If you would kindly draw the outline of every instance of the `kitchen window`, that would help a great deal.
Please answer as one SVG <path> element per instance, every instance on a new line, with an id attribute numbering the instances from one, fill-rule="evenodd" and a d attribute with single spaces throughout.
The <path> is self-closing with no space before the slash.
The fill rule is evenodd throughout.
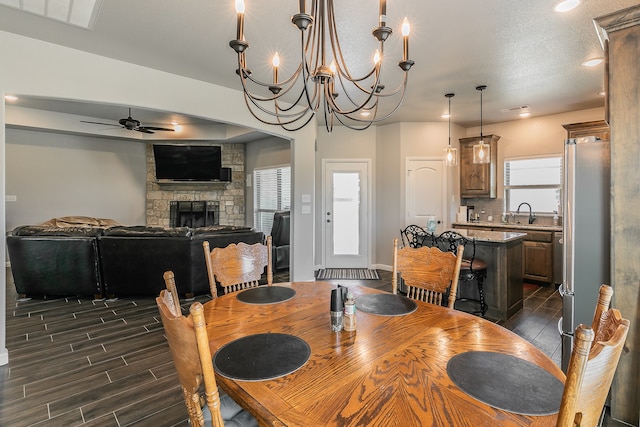
<path id="1" fill-rule="evenodd" d="M 505 210 L 515 212 L 520 204 L 526 202 L 531 205 L 533 212 L 545 214 L 552 214 L 555 210 L 560 214 L 562 191 L 562 156 L 553 156 L 545 157 L 505 160 L 504 167 Z"/>
<path id="2" fill-rule="evenodd" d="M 289 210 L 291 205 L 291 170 L 290 166 L 259 169 L 253 171 L 254 191 L 254 228 L 268 235 L 271 233 L 274 212 L 285 210 Z"/>

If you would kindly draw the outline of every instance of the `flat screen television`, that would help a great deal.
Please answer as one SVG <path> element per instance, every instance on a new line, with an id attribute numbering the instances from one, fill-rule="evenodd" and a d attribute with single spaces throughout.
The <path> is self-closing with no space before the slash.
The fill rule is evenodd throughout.
<path id="1" fill-rule="evenodd" d="M 167 181 L 219 181 L 221 177 L 221 147 L 209 145 L 183 145 L 161 144 L 154 144 L 153 147 L 156 170 L 156 179 L 159 181 L 163 180 Z"/>

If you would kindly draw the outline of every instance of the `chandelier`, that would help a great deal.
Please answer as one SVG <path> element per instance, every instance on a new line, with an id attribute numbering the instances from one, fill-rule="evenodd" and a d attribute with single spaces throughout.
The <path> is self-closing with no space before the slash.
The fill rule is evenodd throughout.
<path id="1" fill-rule="evenodd" d="M 246 105 L 253 116 L 263 123 L 280 126 L 289 131 L 296 131 L 308 124 L 316 113 L 322 113 L 327 131 L 331 133 L 335 121 L 351 129 L 362 130 L 393 115 L 403 102 L 407 84 L 408 72 L 415 63 L 409 59 L 409 37 L 410 27 L 406 17 L 402 23 L 403 55 L 398 65 L 404 73 L 402 81 L 395 89 L 389 91 L 381 81 L 381 68 L 384 55 L 384 43 L 394 32 L 387 25 L 386 0 L 380 0 L 379 15 L 379 25 L 373 29 L 372 33 L 379 43 L 368 72 L 355 77 L 347 67 L 338 36 L 333 0 L 312 0 L 310 13 L 306 13 L 306 0 L 299 0 L 299 12 L 291 17 L 291 22 L 299 29 L 301 37 L 301 60 L 292 74 L 283 79 L 279 76 L 280 58 L 277 51 L 272 60 L 273 76 L 271 83 L 258 80 L 247 66 L 246 52 L 250 44 L 244 39 L 244 20 L 245 6 L 243 0 L 235 0 L 237 16 L 237 28 L 236 39 L 229 42 L 230 47 L 237 53 L 238 65 L 236 72 L 240 77 Z M 392 97 L 396 100 L 388 114 L 378 115 L 379 99 Z"/>

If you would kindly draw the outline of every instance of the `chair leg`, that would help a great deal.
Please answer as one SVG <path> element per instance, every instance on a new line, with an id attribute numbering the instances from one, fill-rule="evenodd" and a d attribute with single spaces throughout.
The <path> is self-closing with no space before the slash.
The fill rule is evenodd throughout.
<path id="1" fill-rule="evenodd" d="M 477 280 L 477 284 L 479 292 L 479 300 L 481 316 L 484 318 L 487 310 L 488 306 L 485 301 L 485 296 L 483 282 L 485 274 L 479 274 L 476 276 Z"/>

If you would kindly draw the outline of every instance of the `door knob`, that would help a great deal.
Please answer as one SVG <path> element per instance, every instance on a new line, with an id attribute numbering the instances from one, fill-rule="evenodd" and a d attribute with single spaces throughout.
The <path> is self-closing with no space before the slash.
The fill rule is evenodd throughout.
<path id="1" fill-rule="evenodd" d="M 327 219 L 326 222 L 329 223 L 332 221 L 329 219 Z"/>

